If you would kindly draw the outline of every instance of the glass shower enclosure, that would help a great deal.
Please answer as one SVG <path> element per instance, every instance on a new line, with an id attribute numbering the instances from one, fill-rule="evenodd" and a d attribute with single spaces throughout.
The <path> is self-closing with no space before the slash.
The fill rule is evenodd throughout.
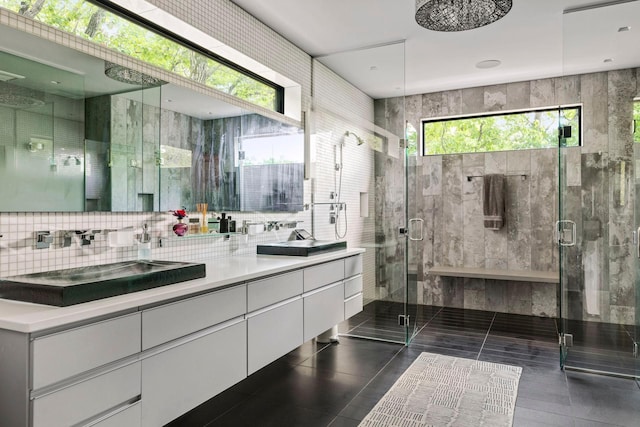
<path id="1" fill-rule="evenodd" d="M 558 181 L 559 185 L 557 239 L 560 271 L 559 312 L 560 361 L 563 368 L 638 378 L 638 331 L 640 294 L 638 282 L 640 215 L 638 196 L 640 154 L 634 133 L 634 104 L 639 95 L 637 68 L 640 64 L 640 50 L 637 36 L 625 28 L 629 17 L 640 16 L 640 2 L 607 2 L 604 6 L 569 10 L 563 16 L 563 77 L 557 80 L 556 92 L 559 104 L 580 103 L 583 110 L 582 147 L 567 147 L 564 143 L 567 136 L 562 116 L 560 126 L 558 164 Z M 610 46 L 609 68 L 578 74 L 574 67 L 583 67 L 590 61 L 601 65 L 604 58 L 594 58 L 589 51 L 594 43 Z"/>
<path id="2" fill-rule="evenodd" d="M 322 94 L 321 86 L 314 86 L 315 102 L 313 106 L 313 151 L 318 156 L 329 156 L 329 164 L 335 164 L 335 170 L 316 171 L 316 176 L 330 177 L 335 174 L 334 180 L 315 180 L 312 192 L 314 196 L 314 228 L 319 235 L 330 237 L 346 234 L 350 245 L 365 247 L 364 264 L 364 310 L 340 326 L 340 335 L 408 344 L 416 329 L 418 290 L 418 282 L 421 270 L 420 240 L 422 235 L 422 223 L 416 212 L 416 192 L 422 191 L 416 184 L 416 167 L 419 162 L 414 133 L 409 143 L 406 133 L 404 82 L 404 41 L 387 45 L 369 47 L 330 55 L 314 60 L 314 82 L 323 78 L 329 68 L 349 81 L 349 73 L 370 72 L 374 91 L 377 77 L 385 80 L 378 82 L 380 87 L 396 87 L 394 94 L 382 94 L 370 104 L 357 111 L 344 108 L 360 95 L 352 92 L 348 101 L 341 102 L 331 94 Z M 381 50 L 396 57 L 396 61 L 379 73 L 357 69 L 349 64 L 374 62 L 382 55 Z M 331 218 L 332 194 L 343 193 L 341 202 L 346 202 L 347 231 L 341 222 L 346 216 L 340 212 L 337 224 L 326 224 L 325 218 Z M 367 193 L 360 191 L 360 208 L 368 200 L 369 209 L 358 217 L 349 196 L 364 180 L 370 182 Z M 362 232 L 355 236 L 351 230 L 359 221 Z M 361 159 L 357 165 L 349 162 L 352 157 Z"/>

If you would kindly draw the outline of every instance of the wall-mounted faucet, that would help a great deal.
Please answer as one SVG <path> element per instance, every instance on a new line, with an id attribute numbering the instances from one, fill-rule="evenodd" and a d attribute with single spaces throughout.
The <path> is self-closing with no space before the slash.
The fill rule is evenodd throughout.
<path id="1" fill-rule="evenodd" d="M 50 231 L 37 231 L 35 232 L 36 236 L 36 249 L 46 249 L 50 247 L 50 246 L 53 242 L 53 236 Z"/>
<path id="2" fill-rule="evenodd" d="M 80 236 L 81 240 L 81 246 L 83 246 L 90 245 L 93 240 L 95 240 L 95 235 L 100 233 L 102 231 L 100 230 L 75 230 L 75 234 Z"/>

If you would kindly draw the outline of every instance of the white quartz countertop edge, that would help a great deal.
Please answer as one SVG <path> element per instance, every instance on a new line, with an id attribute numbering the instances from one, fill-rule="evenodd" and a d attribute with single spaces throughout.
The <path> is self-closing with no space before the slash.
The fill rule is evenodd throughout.
<path id="1" fill-rule="evenodd" d="M 149 305 L 231 285 L 263 277 L 363 253 L 366 249 L 358 248 L 347 249 L 304 257 L 265 255 L 245 255 L 209 260 L 189 260 L 189 262 L 201 262 L 206 264 L 206 277 L 151 289 L 98 300 L 66 307 L 58 307 L 0 299 L 0 328 L 25 333 L 32 333 L 54 328 Z"/>

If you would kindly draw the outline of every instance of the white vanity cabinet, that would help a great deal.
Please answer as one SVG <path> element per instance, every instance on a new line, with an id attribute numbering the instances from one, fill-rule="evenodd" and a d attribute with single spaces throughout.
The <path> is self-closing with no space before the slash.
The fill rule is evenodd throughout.
<path id="1" fill-rule="evenodd" d="M 343 283 L 345 263 L 344 258 L 304 269 L 304 341 L 314 338 L 344 320 L 344 312 L 343 299 L 344 287 Z"/>
<path id="2" fill-rule="evenodd" d="M 32 345 L 33 361 L 32 389 L 39 389 L 43 387 L 103 365 L 140 352 L 140 312 L 86 325 L 33 339 Z"/>
<path id="3" fill-rule="evenodd" d="M 299 346 L 303 343 L 303 301 L 301 296 L 303 288 L 303 273 L 300 269 L 295 271 L 261 280 L 250 282 L 247 288 L 247 297 L 249 313 L 247 315 L 248 359 L 248 375 L 253 373 Z"/>
<path id="4" fill-rule="evenodd" d="M 129 406 L 131 402 L 139 401 L 141 392 L 140 387 L 140 362 L 135 362 L 108 372 L 103 373 L 52 392 L 35 397 L 33 401 L 33 427 L 63 427 L 83 424 L 101 414 L 107 417 L 115 416 Z"/>
<path id="5" fill-rule="evenodd" d="M 32 410 L 32 426 L 37 427 L 50 427 L 75 425 L 92 419 L 101 414 L 109 415 L 140 399 L 140 364 L 135 360 L 135 356 L 140 350 L 140 313 L 134 313 L 34 338 L 31 343 L 32 359 L 32 384 L 31 388 Z"/>
<path id="6" fill-rule="evenodd" d="M 345 258 L 344 283 L 344 308 L 345 320 L 362 311 L 363 307 L 363 278 L 362 274 L 363 270 L 363 259 L 361 255 Z"/>
<path id="7" fill-rule="evenodd" d="M 304 294 L 304 341 L 307 341 L 317 336 L 341 322 L 344 318 L 344 286 L 342 281 L 319 288 Z"/>
<path id="8" fill-rule="evenodd" d="M 247 374 L 247 349 L 246 328 L 244 316 L 246 312 L 246 285 L 242 284 L 156 307 L 142 310 L 142 337 L 143 349 L 148 351 L 142 354 L 142 397 L 141 406 L 143 426 L 158 426 L 163 425 L 245 378 Z"/>
<path id="9" fill-rule="evenodd" d="M 142 395 L 141 408 L 142 412 L 141 425 L 152 427 L 162 426 L 242 380 L 246 377 L 246 357 L 247 353 L 246 342 L 246 327 L 244 319 L 238 319 L 191 336 L 183 342 L 179 341 L 156 354 L 142 360 Z"/>
<path id="10" fill-rule="evenodd" d="M 172 297 L 154 298 L 109 311 L 113 301 L 77 307 L 68 323 L 55 323 L 47 328 L 24 331 L 0 328 L 0 424 L 32 427 L 79 426 L 157 426 L 164 425 L 211 398 L 362 309 L 362 262 L 361 249 L 344 254 L 284 262 L 288 268 L 263 269 L 226 278 L 224 283 L 214 282 L 191 292 L 179 292 Z M 52 310 L 54 320 L 66 312 Z M 266 277 L 264 271 L 274 272 Z"/>

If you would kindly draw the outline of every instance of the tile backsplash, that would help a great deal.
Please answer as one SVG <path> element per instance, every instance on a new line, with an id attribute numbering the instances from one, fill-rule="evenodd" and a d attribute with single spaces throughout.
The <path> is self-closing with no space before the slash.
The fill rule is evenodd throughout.
<path id="1" fill-rule="evenodd" d="M 114 247 L 109 246 L 106 230 L 120 230 L 131 226 L 137 235 L 142 231 L 142 224 L 148 224 L 151 237 L 151 257 L 156 259 L 175 260 L 196 260 L 227 257 L 235 255 L 255 253 L 255 248 L 258 243 L 286 240 L 292 230 L 283 228 L 254 235 L 234 235 L 228 238 L 216 234 L 180 237 L 173 235 L 172 227 L 176 219 L 169 213 L 39 213 L 29 212 L 25 213 L 0 213 L 0 277 L 22 274 L 138 259 L 138 246 Z M 244 219 L 253 222 L 274 221 L 308 221 L 309 215 L 307 211 L 293 214 L 272 213 L 232 213 L 239 226 Z M 53 237 L 53 241 L 48 249 L 36 249 L 36 231 L 49 231 Z M 80 236 L 75 234 L 75 230 L 101 230 L 88 245 L 82 245 Z M 66 232 L 72 232 L 71 246 L 63 247 Z"/>

